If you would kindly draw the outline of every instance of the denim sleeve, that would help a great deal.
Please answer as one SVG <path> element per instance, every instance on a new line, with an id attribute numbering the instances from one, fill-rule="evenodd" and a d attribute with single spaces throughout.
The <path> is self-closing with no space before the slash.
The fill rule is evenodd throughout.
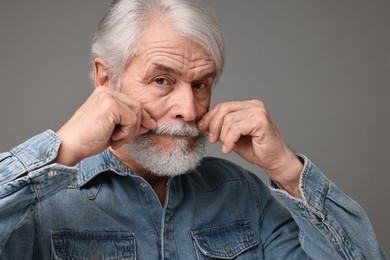
<path id="1" fill-rule="evenodd" d="M 291 196 L 285 191 L 278 188 L 276 184 L 271 181 L 271 189 L 275 191 L 282 199 L 291 213 L 295 221 L 299 227 L 299 237 L 301 246 L 306 253 L 314 259 L 387 259 L 377 240 L 373 229 L 367 215 L 361 207 L 354 201 L 346 195 L 330 181 L 303 155 L 299 155 L 304 165 L 300 181 L 300 188 L 303 199 L 298 199 Z"/>
<path id="2" fill-rule="evenodd" d="M 31 217 L 34 207 L 37 203 L 54 194 L 66 187 L 74 181 L 76 174 L 76 168 L 50 163 L 56 158 L 61 139 L 51 130 L 46 131 L 30 139 L 8 152 L 0 153 L 0 254 L 7 240 L 11 233 L 23 225 Z M 34 237 L 32 233 L 27 235 Z"/>

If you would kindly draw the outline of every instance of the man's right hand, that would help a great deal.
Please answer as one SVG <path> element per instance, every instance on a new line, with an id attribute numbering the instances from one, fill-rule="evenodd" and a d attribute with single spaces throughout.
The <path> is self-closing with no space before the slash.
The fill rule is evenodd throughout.
<path id="1" fill-rule="evenodd" d="M 118 149 L 123 145 L 131 140 L 134 136 L 145 133 L 151 129 L 157 128 L 157 124 L 139 102 L 124 94 L 104 86 L 95 88 L 95 90 L 87 100 L 76 112 L 65 125 L 60 128 L 57 133 L 61 139 L 61 144 L 56 162 L 64 165 L 73 166 L 83 159 L 101 152 L 110 146 L 114 149 Z"/>

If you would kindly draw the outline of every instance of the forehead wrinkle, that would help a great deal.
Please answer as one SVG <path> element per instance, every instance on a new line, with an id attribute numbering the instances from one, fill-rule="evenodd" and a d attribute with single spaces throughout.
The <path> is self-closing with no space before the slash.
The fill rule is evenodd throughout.
<path id="1" fill-rule="evenodd" d="M 169 41 L 150 41 L 152 42 L 147 42 L 142 45 L 143 47 L 138 50 L 138 55 L 144 53 L 147 55 L 156 51 L 165 53 L 171 55 L 178 56 L 184 60 L 191 62 L 198 60 L 202 56 L 208 57 L 206 58 L 201 58 L 209 61 L 213 61 L 212 60 L 208 52 L 204 48 L 193 42 L 189 43 L 183 44 L 181 48 L 178 48 L 174 43 L 171 47 Z"/>
<path id="2" fill-rule="evenodd" d="M 214 71 L 216 70 L 214 61 L 205 50 L 195 43 L 185 44 L 178 46 L 174 44 L 171 45 L 169 41 L 149 41 L 142 45 L 142 47 L 138 49 L 137 56 L 145 61 L 145 76 L 155 70 L 178 75 L 179 76 L 184 76 L 189 80 L 194 78 L 199 79 L 209 78 L 210 74 L 215 79 Z"/>
<path id="3" fill-rule="evenodd" d="M 182 72 L 179 71 L 171 67 L 164 65 L 160 63 L 152 63 L 152 69 L 155 70 L 156 70 L 172 74 L 176 74 L 177 75 L 182 76 Z"/>
<path id="4" fill-rule="evenodd" d="M 166 63 L 162 62 L 161 63 L 157 62 L 156 62 L 146 67 L 145 75 L 152 74 L 157 72 L 161 72 L 175 75 L 182 78 L 186 81 L 191 82 L 195 80 L 201 80 L 205 79 L 210 78 L 214 79 L 216 76 L 216 71 L 213 67 L 210 71 L 208 64 L 206 64 L 202 66 L 194 66 L 192 69 L 188 68 L 184 71 L 180 69 L 176 69 L 175 67 L 170 65 L 166 65 Z"/>
<path id="5" fill-rule="evenodd" d="M 190 70 L 211 67 L 212 70 L 215 70 L 215 65 L 212 59 L 196 59 L 192 61 L 185 60 L 180 56 L 177 55 L 173 56 L 169 56 L 162 54 L 157 55 L 150 55 L 150 57 L 146 57 L 146 61 L 147 67 L 154 66 L 159 70 L 176 74 L 182 74 L 181 70 Z"/>

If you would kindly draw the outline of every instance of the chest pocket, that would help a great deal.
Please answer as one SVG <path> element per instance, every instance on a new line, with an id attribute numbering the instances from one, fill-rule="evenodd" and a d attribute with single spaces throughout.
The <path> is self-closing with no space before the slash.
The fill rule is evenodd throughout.
<path id="1" fill-rule="evenodd" d="M 194 230 L 191 233 L 193 238 L 198 259 L 255 259 L 256 253 L 248 249 L 255 247 L 259 243 L 255 233 L 251 226 L 249 221 L 245 220 L 241 220 L 223 225 Z"/>
<path id="2" fill-rule="evenodd" d="M 129 232 L 103 232 L 81 231 L 56 231 L 51 234 L 52 244 L 52 259 L 71 260 L 113 260 L 118 259 L 125 260 L 136 259 L 136 249 L 134 235 Z"/>

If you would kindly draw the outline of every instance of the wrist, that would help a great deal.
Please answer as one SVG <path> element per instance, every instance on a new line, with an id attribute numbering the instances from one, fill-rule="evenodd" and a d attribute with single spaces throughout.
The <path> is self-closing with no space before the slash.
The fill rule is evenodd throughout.
<path id="1" fill-rule="evenodd" d="M 280 167 L 273 171 L 267 172 L 270 176 L 273 181 L 282 189 L 286 191 L 291 195 L 298 198 L 301 198 L 301 194 L 299 186 L 301 174 L 303 169 L 303 163 L 295 153 L 291 152 L 283 161 Z"/>
<path id="2" fill-rule="evenodd" d="M 54 162 L 57 163 L 67 166 L 75 166 L 82 158 L 79 157 L 75 155 L 75 154 L 71 149 L 72 147 L 73 146 L 66 143 L 63 138 L 59 132 L 57 132 L 57 135 L 60 137 L 61 141 L 57 156 Z"/>

